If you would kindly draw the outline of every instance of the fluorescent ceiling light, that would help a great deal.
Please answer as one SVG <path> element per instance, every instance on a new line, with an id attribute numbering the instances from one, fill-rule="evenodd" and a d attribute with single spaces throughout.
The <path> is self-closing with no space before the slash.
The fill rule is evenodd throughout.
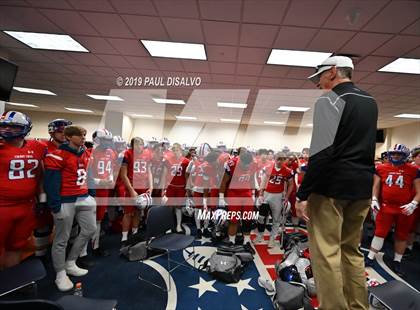
<path id="1" fill-rule="evenodd" d="M 278 109 L 278 111 L 282 111 L 299 112 L 305 112 L 309 110 L 311 108 L 307 107 L 301 107 L 285 106 L 280 106 Z"/>
<path id="2" fill-rule="evenodd" d="M 223 122 L 227 122 L 238 123 L 241 121 L 238 119 L 233 119 L 221 118 L 220 121 Z"/>
<path id="3" fill-rule="evenodd" d="M 13 89 L 19 91 L 19 92 L 32 93 L 38 94 L 51 95 L 56 95 L 56 94 L 48 90 L 38 89 L 29 88 L 19 87 L 13 87 Z"/>
<path id="4" fill-rule="evenodd" d="M 243 109 L 247 108 L 247 104 L 241 103 L 225 102 L 217 102 L 217 106 L 219 107 L 232 108 L 238 108 Z"/>
<path id="5" fill-rule="evenodd" d="M 19 103 L 10 102 L 6 102 L 6 104 L 14 106 L 28 107 L 39 108 L 39 106 L 31 104 Z"/>
<path id="6" fill-rule="evenodd" d="M 411 114 L 406 113 L 402 114 L 396 115 L 393 117 L 404 118 L 419 119 L 420 119 L 420 114 Z"/>
<path id="7" fill-rule="evenodd" d="M 124 101 L 123 99 L 117 96 L 100 95 L 87 94 L 88 97 L 98 100 L 102 100 L 117 101 Z"/>
<path id="8" fill-rule="evenodd" d="M 284 122 L 272 121 L 264 121 L 264 124 L 275 125 L 282 125 L 286 124 Z"/>
<path id="9" fill-rule="evenodd" d="M 332 55 L 332 53 L 304 51 L 292 50 L 272 49 L 271 53 L 267 61 L 267 64 L 284 65 L 292 66 L 309 67 L 315 67 L 319 65 L 327 58 Z"/>
<path id="10" fill-rule="evenodd" d="M 197 118 L 198 117 L 186 116 L 175 116 L 177 119 L 182 120 L 196 120 Z"/>
<path id="11" fill-rule="evenodd" d="M 313 124 L 311 123 L 305 125 L 308 127 L 313 127 Z"/>
<path id="12" fill-rule="evenodd" d="M 392 62 L 377 71 L 386 72 L 405 73 L 416 74 L 420 74 L 420 59 L 399 58 Z"/>
<path id="13" fill-rule="evenodd" d="M 150 118 L 154 117 L 152 115 L 144 114 L 137 114 L 133 113 L 135 114 L 131 114 L 129 115 L 133 117 L 144 118 Z"/>
<path id="14" fill-rule="evenodd" d="M 183 100 L 173 99 L 154 98 L 152 98 L 155 103 L 168 104 L 174 104 L 181 105 L 185 105 L 185 102 Z"/>
<path id="15" fill-rule="evenodd" d="M 72 108 L 65 107 L 65 109 L 70 111 L 77 112 L 93 113 L 93 111 L 91 110 L 86 109 Z"/>
<path id="16" fill-rule="evenodd" d="M 29 32 L 3 31 L 7 34 L 13 37 L 23 43 L 35 49 L 60 50 L 65 51 L 88 52 L 88 50 L 70 36 L 69 35 L 57 34 L 39 33 Z"/>
<path id="17" fill-rule="evenodd" d="M 151 56 L 156 57 L 176 58 L 189 59 L 207 60 L 204 44 L 183 43 L 175 42 L 157 41 L 145 40 L 141 40 L 142 43 L 149 52 Z"/>

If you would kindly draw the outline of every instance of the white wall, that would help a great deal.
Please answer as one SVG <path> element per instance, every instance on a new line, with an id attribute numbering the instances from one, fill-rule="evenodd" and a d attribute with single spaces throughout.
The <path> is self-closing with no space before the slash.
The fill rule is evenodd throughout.
<path id="1" fill-rule="evenodd" d="M 402 126 L 392 128 L 388 130 L 390 134 L 390 147 L 398 143 L 406 144 L 410 149 L 420 144 L 420 121 Z"/>

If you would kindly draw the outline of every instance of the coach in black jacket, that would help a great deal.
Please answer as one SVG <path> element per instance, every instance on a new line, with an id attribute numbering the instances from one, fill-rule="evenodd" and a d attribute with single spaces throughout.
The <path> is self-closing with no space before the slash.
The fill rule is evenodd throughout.
<path id="1" fill-rule="evenodd" d="M 317 69 L 316 73 L 309 77 L 318 87 L 327 91 L 316 102 L 314 112 L 313 130 L 308 168 L 302 184 L 297 193 L 296 211 L 299 216 L 308 222 L 308 229 L 312 264 L 317 290 L 317 296 L 320 302 L 320 309 L 334 310 L 349 309 L 368 309 L 368 302 L 363 255 L 358 248 L 360 241 L 363 222 L 370 208 L 372 192 L 377 121 L 378 112 L 376 102 L 372 96 L 354 85 L 351 80 L 354 67 L 351 59 L 343 56 L 334 56 L 325 60 Z"/>

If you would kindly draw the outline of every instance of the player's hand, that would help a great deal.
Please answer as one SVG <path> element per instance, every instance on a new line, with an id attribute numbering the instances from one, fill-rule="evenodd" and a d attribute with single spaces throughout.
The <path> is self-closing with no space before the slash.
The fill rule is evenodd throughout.
<path id="1" fill-rule="evenodd" d="M 150 188 L 146 190 L 146 193 L 152 194 L 153 189 L 151 186 Z"/>
<path id="2" fill-rule="evenodd" d="M 219 208 L 224 208 L 228 205 L 227 204 L 224 198 L 220 197 L 219 198 L 218 204 Z"/>
<path id="3" fill-rule="evenodd" d="M 207 199 L 208 198 L 203 198 L 203 207 L 204 211 L 207 211 L 208 210 Z"/>
<path id="4" fill-rule="evenodd" d="M 376 217 L 380 209 L 380 205 L 378 199 L 376 197 L 372 197 L 371 207 L 373 219 L 376 220 Z"/>
<path id="5" fill-rule="evenodd" d="M 308 202 L 306 201 L 296 201 L 295 207 L 296 211 L 296 215 L 300 218 L 307 222 L 309 221 L 308 210 Z"/>
<path id="6" fill-rule="evenodd" d="M 162 197 L 161 202 L 162 205 L 166 205 L 166 203 L 168 202 L 168 198 L 165 193 Z"/>
<path id="7" fill-rule="evenodd" d="M 259 195 L 261 196 L 258 196 L 256 204 L 258 208 L 259 207 L 264 203 L 264 199 L 263 195 Z"/>
<path id="8" fill-rule="evenodd" d="M 416 209 L 418 205 L 418 202 L 414 200 L 413 201 L 407 204 L 400 207 L 402 209 L 402 213 L 407 216 L 409 216 L 413 214 Z"/>
<path id="9" fill-rule="evenodd" d="M 290 211 L 291 207 L 291 204 L 289 200 L 288 199 L 284 199 L 283 202 L 283 207 L 285 211 L 286 215 L 288 215 L 286 214 Z"/>

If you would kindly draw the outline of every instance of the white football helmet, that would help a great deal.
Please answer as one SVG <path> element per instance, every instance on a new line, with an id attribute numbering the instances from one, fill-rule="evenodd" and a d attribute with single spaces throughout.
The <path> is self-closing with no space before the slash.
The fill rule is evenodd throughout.
<path id="1" fill-rule="evenodd" d="M 219 209 L 215 210 L 213 215 L 212 216 L 215 226 L 220 226 L 224 224 L 227 218 L 227 211 L 223 209 Z"/>
<path id="2" fill-rule="evenodd" d="M 5 140 L 9 140 L 17 138 L 23 138 L 28 135 L 32 128 L 32 122 L 30 118 L 26 115 L 20 112 L 14 111 L 9 111 L 3 113 L 0 117 L 0 137 Z M 9 126 L 14 127 L 18 130 L 9 130 L 5 127 L 9 127 Z"/>
<path id="3" fill-rule="evenodd" d="M 202 143 L 198 148 L 196 153 L 199 158 L 204 158 L 211 152 L 211 148 L 209 144 L 207 143 Z"/>
<path id="4" fill-rule="evenodd" d="M 146 208 L 151 206 L 153 202 L 153 200 L 150 194 L 151 193 L 145 193 L 138 195 L 135 199 L 135 203 L 138 209 L 142 210 Z"/>
<path id="5" fill-rule="evenodd" d="M 113 140 L 113 136 L 111 132 L 109 130 L 105 129 L 97 129 L 92 135 L 93 142 L 97 145 L 102 145 L 100 144 L 108 143 L 110 144 Z"/>

